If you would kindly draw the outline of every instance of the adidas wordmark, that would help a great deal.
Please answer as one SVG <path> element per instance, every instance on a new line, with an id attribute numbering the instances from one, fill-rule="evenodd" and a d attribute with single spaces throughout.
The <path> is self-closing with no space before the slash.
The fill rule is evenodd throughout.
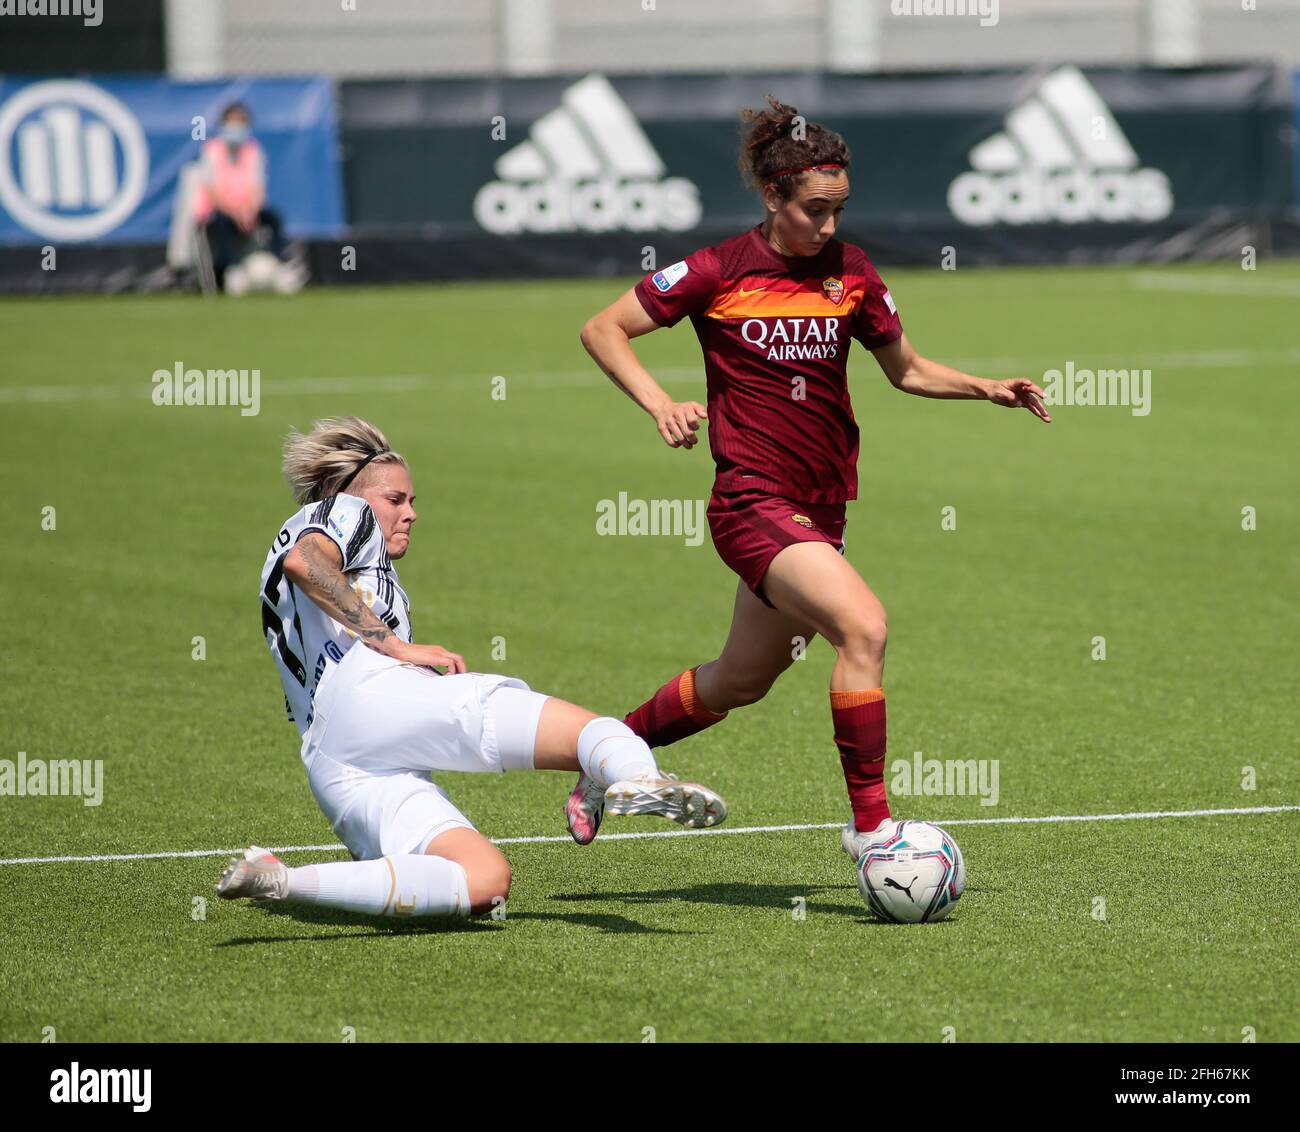
<path id="1" fill-rule="evenodd" d="M 1045 77 L 1031 96 L 1006 115 L 1005 128 L 969 151 L 973 171 L 957 176 L 948 189 L 948 205 L 956 218 L 967 225 L 1151 221 L 1161 220 L 1171 214 L 1174 202 L 1168 176 L 1158 169 L 1139 167 L 1138 158 L 1106 104 L 1076 66 L 1062 66 Z"/>
<path id="2" fill-rule="evenodd" d="M 493 166 L 498 178 L 482 186 L 474 198 L 474 215 L 483 228 L 495 234 L 668 230 L 679 231 L 697 227 L 703 213 L 696 184 L 686 178 L 666 176 L 666 168 L 631 111 L 604 76 L 592 73 L 566 89 L 560 107 L 535 120 L 526 139 L 503 154 Z"/>

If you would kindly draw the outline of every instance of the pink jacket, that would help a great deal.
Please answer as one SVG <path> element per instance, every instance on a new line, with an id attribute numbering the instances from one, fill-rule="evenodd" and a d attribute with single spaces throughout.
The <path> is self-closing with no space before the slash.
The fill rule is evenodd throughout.
<path id="1" fill-rule="evenodd" d="M 214 209 L 229 213 L 251 205 L 262 206 L 265 194 L 265 160 L 263 152 L 257 142 L 250 138 L 239 145 L 236 157 L 232 160 L 230 146 L 220 138 L 207 140 L 202 149 L 200 178 L 193 197 L 192 208 L 194 220 L 200 224 L 208 222 Z"/>

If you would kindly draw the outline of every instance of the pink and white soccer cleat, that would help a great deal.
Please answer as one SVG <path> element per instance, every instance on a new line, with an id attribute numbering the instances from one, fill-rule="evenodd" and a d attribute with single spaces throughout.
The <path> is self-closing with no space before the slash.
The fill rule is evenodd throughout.
<path id="1" fill-rule="evenodd" d="M 610 815 L 631 816 L 661 816 L 687 828 L 708 828 L 719 824 L 727 817 L 728 807 L 724 799 L 712 790 L 699 784 L 681 782 L 673 775 L 658 776 L 648 774 L 613 783 L 605 793 L 605 808 Z"/>
<path id="2" fill-rule="evenodd" d="M 578 782 L 565 803 L 565 816 L 572 838 L 580 845 L 589 844 L 596 836 L 604 813 L 606 789 L 595 780 L 580 772 Z"/>

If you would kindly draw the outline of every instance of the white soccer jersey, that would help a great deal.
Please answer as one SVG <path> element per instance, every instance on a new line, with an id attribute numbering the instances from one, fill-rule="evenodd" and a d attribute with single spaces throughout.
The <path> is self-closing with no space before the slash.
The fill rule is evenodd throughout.
<path id="1" fill-rule="evenodd" d="M 311 722 L 314 693 L 328 665 L 338 662 L 359 641 L 355 633 L 328 615 L 284 575 L 284 558 L 306 532 L 319 532 L 334 541 L 342 556 L 342 571 L 366 604 L 402 641 L 411 642 L 410 604 L 386 551 L 385 539 L 368 504 L 358 497 L 341 493 L 308 505 L 284 523 L 267 556 L 262 575 L 261 603 L 264 632 L 283 685 L 288 716 L 304 734 Z"/>

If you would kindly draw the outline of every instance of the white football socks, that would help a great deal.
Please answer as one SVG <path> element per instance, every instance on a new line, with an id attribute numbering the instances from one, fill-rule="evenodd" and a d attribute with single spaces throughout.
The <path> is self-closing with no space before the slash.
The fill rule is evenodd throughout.
<path id="1" fill-rule="evenodd" d="M 288 869 L 289 885 L 286 901 L 327 907 L 354 912 L 392 917 L 467 917 L 471 911 L 467 877 L 462 865 L 445 858 L 429 855 L 399 855 L 366 861 L 327 863 Z"/>
<path id="2" fill-rule="evenodd" d="M 599 717 L 588 722 L 579 735 L 577 755 L 581 768 L 586 775 L 607 786 L 615 782 L 648 774 L 659 777 L 660 773 L 651 748 L 623 722 L 612 717 Z"/>

